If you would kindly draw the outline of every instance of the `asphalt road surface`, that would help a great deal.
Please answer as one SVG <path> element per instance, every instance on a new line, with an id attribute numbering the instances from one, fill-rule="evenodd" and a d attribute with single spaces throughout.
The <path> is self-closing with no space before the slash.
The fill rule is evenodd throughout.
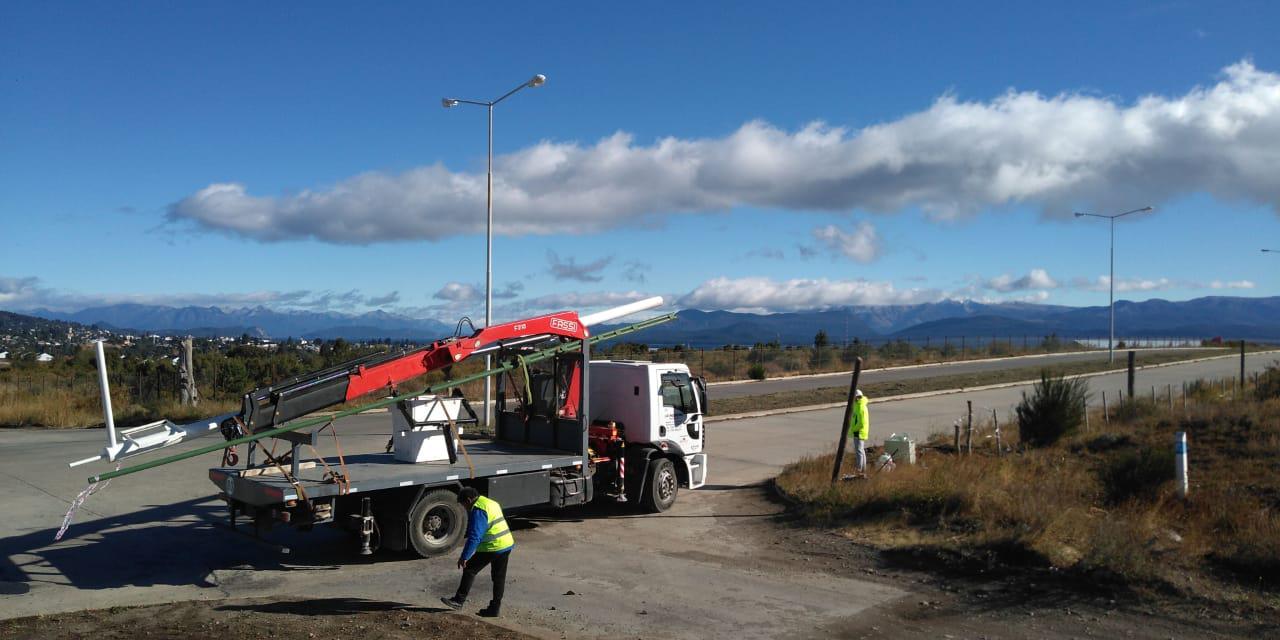
<path id="1" fill-rule="evenodd" d="M 514 518 L 516 543 L 502 624 L 547 637 L 809 637 L 870 607 L 910 603 L 910 593 L 892 585 L 813 571 L 788 560 L 756 534 L 773 523 L 779 507 L 743 495 L 798 457 L 832 448 L 842 411 L 829 409 L 709 424 L 710 484 L 702 490 L 682 493 L 677 506 L 661 516 L 634 516 L 624 509 L 592 506 Z M 323 528 L 306 534 L 278 528 L 269 538 L 292 549 L 290 553 L 225 529 L 225 507 L 216 499 L 205 469 L 219 462 L 214 454 L 118 479 L 87 501 L 62 543 L 51 542 L 68 504 L 83 486 L 88 467 L 70 470 L 64 465 L 101 447 L 103 431 L 0 431 L 0 505 L 0 619 L 50 612 L 184 600 L 266 596 L 355 597 L 430 606 L 457 585 L 453 556 L 425 560 L 393 555 L 358 556 L 350 538 Z M 1022 391 L 1012 388 L 879 403 L 871 406 L 873 440 L 897 431 L 921 437 L 949 427 L 970 399 L 976 407 L 1007 413 Z M 1238 360 L 1226 359 L 1139 371 L 1137 388 L 1180 386 L 1183 380 L 1237 375 Z M 346 452 L 380 450 L 390 430 L 386 413 L 352 417 L 339 424 Z M 1120 389 L 1123 375 L 1090 378 L 1092 389 Z M 478 607 L 485 602 L 489 586 L 483 576 L 473 593 Z M 1251 372 L 1276 359 L 1276 355 L 1250 357 Z"/>
<path id="2" fill-rule="evenodd" d="M 921 365 L 864 371 L 863 378 L 868 384 L 990 372 L 1003 370 L 1084 362 L 1105 362 L 1109 354 L 1104 350 L 1072 353 L 1024 356 L 926 365 Z M 708 390 L 709 399 L 719 399 L 847 385 L 848 371 L 829 374 L 771 379 L 760 381 L 742 381 L 710 384 Z M 1139 362 L 1144 354 L 1187 352 L 1186 348 L 1139 350 Z M 1116 368 L 1123 368 L 1126 356 L 1124 351 L 1116 351 Z"/>

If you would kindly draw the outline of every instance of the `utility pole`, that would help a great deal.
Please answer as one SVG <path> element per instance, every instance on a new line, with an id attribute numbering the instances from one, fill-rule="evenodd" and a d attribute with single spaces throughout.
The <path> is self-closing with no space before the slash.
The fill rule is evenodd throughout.
<path id="1" fill-rule="evenodd" d="M 1075 212 L 1075 217 L 1091 217 L 1108 219 L 1110 224 L 1110 258 L 1109 293 L 1110 321 L 1109 354 L 1109 363 L 1114 363 L 1115 325 L 1114 286 L 1114 224 L 1116 219 L 1125 216 L 1135 213 L 1153 211 L 1153 207 L 1150 206 L 1113 215 L 1103 215 L 1079 212 Z"/>

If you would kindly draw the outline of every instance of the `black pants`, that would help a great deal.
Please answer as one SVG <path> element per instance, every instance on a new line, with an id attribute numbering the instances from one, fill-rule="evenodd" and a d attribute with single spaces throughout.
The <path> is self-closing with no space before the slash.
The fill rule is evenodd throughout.
<path id="1" fill-rule="evenodd" d="M 493 582 L 493 588 L 492 603 L 496 605 L 500 604 L 504 595 L 505 581 L 509 557 L 514 550 L 508 550 L 500 553 L 494 552 L 477 552 L 468 560 L 463 572 L 462 578 L 454 599 L 459 602 L 465 602 L 476 577 L 485 567 L 491 565 L 491 575 Z"/>

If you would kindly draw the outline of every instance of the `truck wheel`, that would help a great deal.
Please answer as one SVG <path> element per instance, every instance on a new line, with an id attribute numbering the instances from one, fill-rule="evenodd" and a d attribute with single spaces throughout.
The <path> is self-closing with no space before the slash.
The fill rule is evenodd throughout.
<path id="1" fill-rule="evenodd" d="M 655 513 L 666 511 L 675 503 L 679 488 L 679 480 L 672 461 L 666 458 L 659 458 L 650 462 L 650 469 L 645 494 L 642 501 L 643 506 L 649 511 Z"/>
<path id="2" fill-rule="evenodd" d="M 461 539 L 467 523 L 467 515 L 461 504 L 457 503 L 457 495 L 450 490 L 438 489 L 427 493 L 411 508 L 408 519 L 408 537 L 413 548 L 420 557 L 429 557 L 445 553 L 457 545 Z"/>

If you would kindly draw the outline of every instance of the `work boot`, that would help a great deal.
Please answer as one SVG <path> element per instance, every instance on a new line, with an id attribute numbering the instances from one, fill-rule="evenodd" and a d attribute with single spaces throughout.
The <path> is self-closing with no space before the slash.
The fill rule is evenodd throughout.
<path id="1" fill-rule="evenodd" d="M 500 603 L 491 601 L 488 606 L 477 612 L 477 615 L 484 617 L 498 617 L 500 613 Z"/>
<path id="2" fill-rule="evenodd" d="M 464 601 L 457 600 L 456 597 L 441 597 L 441 602 L 446 606 L 452 610 L 460 610 L 464 605 Z"/>

